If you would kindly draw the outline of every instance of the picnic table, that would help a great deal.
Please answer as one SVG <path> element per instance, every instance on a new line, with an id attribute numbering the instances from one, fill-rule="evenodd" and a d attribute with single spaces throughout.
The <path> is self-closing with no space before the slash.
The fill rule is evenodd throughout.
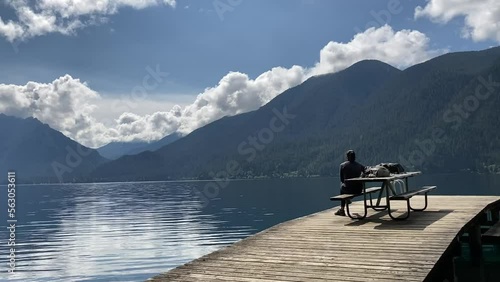
<path id="1" fill-rule="evenodd" d="M 408 218 L 410 214 L 410 211 L 422 211 L 426 209 L 428 203 L 427 194 L 436 188 L 436 186 L 424 186 L 420 188 L 412 190 L 409 190 L 408 179 L 421 174 L 420 170 L 415 172 L 410 172 L 395 174 L 385 177 L 362 177 L 347 179 L 344 181 L 357 181 L 362 182 L 363 186 L 362 194 L 344 194 L 329 198 L 333 201 L 338 200 L 347 200 L 346 208 L 348 216 L 353 219 L 362 219 L 366 217 L 368 208 L 371 208 L 378 211 L 388 210 L 389 216 L 395 220 L 403 220 Z M 350 212 L 349 207 L 350 202 L 349 200 L 358 196 L 364 196 L 364 215 L 353 216 Z M 391 210 L 390 201 L 399 201 L 403 200 L 407 202 L 407 212 L 405 217 L 394 217 Z M 411 206 L 410 200 L 413 196 L 421 194 L 425 195 L 425 203 L 423 208 L 415 208 Z M 380 182 L 383 184 L 379 187 L 371 187 L 367 188 L 366 184 L 370 182 Z M 373 202 L 372 194 L 377 192 L 379 193 L 375 205 Z M 382 197 L 385 197 L 385 205 L 381 204 Z M 369 205 L 367 199 L 367 194 L 369 197 Z"/>

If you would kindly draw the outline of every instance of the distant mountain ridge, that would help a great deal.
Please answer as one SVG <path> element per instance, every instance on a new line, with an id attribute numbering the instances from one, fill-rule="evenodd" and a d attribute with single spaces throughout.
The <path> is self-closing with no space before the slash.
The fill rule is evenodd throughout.
<path id="1" fill-rule="evenodd" d="M 479 110 L 468 112 L 466 118 L 458 116 L 453 110 L 456 105 L 465 105 L 472 93 L 483 84 L 480 79 L 492 82 L 489 88 L 494 88 L 500 79 L 500 47 L 482 51 L 454 53 L 444 55 L 402 71 L 379 61 L 362 61 L 340 72 L 311 78 L 302 84 L 286 91 L 256 111 L 221 119 L 194 131 L 177 142 L 163 147 L 157 151 L 128 156 L 101 166 L 91 176 L 100 180 L 150 180 L 192 178 L 211 178 L 218 172 L 224 172 L 228 163 L 238 163 L 237 171 L 230 177 L 277 177 L 290 176 L 337 175 L 338 165 L 344 158 L 343 154 L 348 149 L 355 149 L 363 163 L 372 164 L 389 161 L 400 161 L 409 168 L 437 172 L 466 170 L 500 172 L 500 137 L 498 108 L 500 108 L 499 89 L 486 100 L 481 100 Z M 275 111 L 285 111 L 296 117 L 283 129 L 269 134 L 269 122 L 276 116 Z M 439 143 L 433 137 L 436 129 L 445 140 Z M 451 126 L 461 120 L 462 128 L 455 130 Z M 268 139 L 263 138 L 264 131 L 269 135 Z M 255 143 L 255 138 L 263 142 Z"/>
<path id="2" fill-rule="evenodd" d="M 58 182 L 89 181 L 86 177 L 89 173 L 101 164 L 107 161 L 97 151 L 81 145 L 36 119 L 32 118 L 23 119 L 0 114 L 0 132 L 4 133 L 0 139 L 0 172 L 5 173 L 8 171 L 16 171 L 19 182 L 29 183 L 30 182 Z"/>
<path id="3" fill-rule="evenodd" d="M 100 155 L 106 158 L 111 160 L 115 160 L 125 155 L 129 155 L 131 151 L 136 150 L 140 150 L 150 144 L 146 142 L 112 142 L 96 149 Z"/>
<path id="4" fill-rule="evenodd" d="M 115 160 L 125 155 L 133 155 L 138 154 L 142 152 L 149 151 L 154 151 L 158 149 L 171 143 L 176 141 L 182 137 L 182 135 L 178 133 L 172 133 L 159 140 L 151 142 L 112 142 L 108 144 L 96 149 L 102 156 L 106 158 L 111 160 Z"/>

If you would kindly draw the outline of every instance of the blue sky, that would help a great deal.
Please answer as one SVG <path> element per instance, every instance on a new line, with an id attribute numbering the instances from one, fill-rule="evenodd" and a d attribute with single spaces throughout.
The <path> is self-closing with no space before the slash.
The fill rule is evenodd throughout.
<path id="1" fill-rule="evenodd" d="M 148 7 L 136 7 L 122 6 L 112 13 L 98 13 L 105 21 L 78 28 L 67 35 L 56 31 L 20 36 L 11 42 L 7 36 L 0 36 L 0 84 L 23 86 L 29 81 L 40 83 L 50 83 L 66 74 L 85 83 L 89 89 L 98 93 L 101 99 L 113 99 L 130 93 L 134 87 L 141 84 L 146 73 L 145 68 L 158 66 L 164 72 L 169 72 L 168 78 L 148 93 L 152 100 L 159 99 L 165 103 L 165 112 L 175 104 L 185 107 L 194 101 L 197 95 L 204 92 L 207 87 L 216 87 L 230 71 L 240 72 L 253 79 L 275 67 L 290 68 L 294 65 L 313 67 L 320 59 L 320 51 L 330 42 L 349 43 L 355 34 L 362 33 L 369 27 L 379 28 L 386 24 L 396 32 L 406 29 L 423 33 L 428 40 L 426 50 L 456 51 L 484 49 L 499 44 L 495 34 L 481 38 L 465 37 L 462 32 L 466 26 L 467 11 L 458 12 L 445 21 L 441 18 L 447 11 L 429 11 L 428 15 L 415 19 L 415 7 L 434 4 L 428 1 L 408 1 L 386 0 L 375 1 L 285 0 L 218 0 L 212 1 L 176 0 L 175 7 L 155 1 Z M 16 7 L 0 3 L 0 17 L 4 23 L 19 21 Z M 145 106 L 145 109 L 131 109 L 127 112 L 143 115 L 158 108 Z M 60 130 L 75 139 L 84 137 Z M 405 68 L 409 63 L 401 63 L 398 67 Z M 41 7 L 37 10 L 33 6 L 33 11 L 43 12 Z M 102 110 L 96 117 L 103 118 Z M 90 13 L 81 15 L 81 19 L 87 17 Z"/>
<path id="2" fill-rule="evenodd" d="M 74 36 L 54 34 L 33 38 L 19 44 L 19 53 L 15 53 L 10 43 L 5 40 L 0 41 L 0 60 L 3 64 L 0 81 L 4 83 L 23 84 L 30 80 L 48 82 L 67 73 L 88 82 L 92 88 L 105 93 L 118 93 L 129 90 L 143 78 L 145 66 L 158 64 L 170 75 L 168 84 L 163 85 L 162 91 L 175 93 L 196 94 L 204 88 L 216 84 L 228 71 L 242 71 L 254 77 L 275 66 L 312 65 L 318 60 L 319 50 L 332 40 L 343 42 L 349 41 L 358 29 L 364 31 L 371 21 L 374 27 L 380 24 L 370 12 L 379 12 L 387 8 L 387 1 L 273 0 L 244 0 L 231 11 L 224 12 L 222 21 L 216 13 L 212 1 L 184 1 L 180 0 L 174 10 L 170 7 L 151 7 L 143 10 L 123 9 L 106 23 L 81 30 Z M 392 15 L 389 23 L 395 30 L 406 29 L 416 29 L 430 36 L 433 46 L 455 50 L 476 50 L 490 47 L 494 42 L 475 43 L 460 37 L 460 19 L 447 25 L 434 24 L 425 19 L 413 20 L 414 9 L 419 4 L 423 6 L 425 1 L 407 1 L 400 4 L 402 11 L 399 15 Z M 9 9 L 2 9 L 0 17 L 14 17 Z"/>

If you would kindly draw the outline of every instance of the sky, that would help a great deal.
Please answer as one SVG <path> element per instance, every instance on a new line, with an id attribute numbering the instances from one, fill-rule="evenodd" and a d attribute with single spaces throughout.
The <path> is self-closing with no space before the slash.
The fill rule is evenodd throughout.
<path id="1" fill-rule="evenodd" d="M 341 1 L 319 0 L 29 0 L 0 0 L 0 113 L 24 118 L 34 117 L 82 144 L 95 148 L 116 141 L 153 141 L 175 132 L 186 134 L 217 119 L 257 109 L 287 89 L 303 82 L 311 76 L 340 71 L 363 59 L 377 59 L 403 69 L 448 52 L 480 50 L 498 46 L 500 39 L 500 2 L 493 0 L 359 0 Z"/>

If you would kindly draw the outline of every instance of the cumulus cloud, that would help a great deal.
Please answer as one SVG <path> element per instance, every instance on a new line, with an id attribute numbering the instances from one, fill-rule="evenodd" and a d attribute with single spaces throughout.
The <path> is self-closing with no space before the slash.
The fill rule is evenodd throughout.
<path id="1" fill-rule="evenodd" d="M 285 90 L 297 85 L 304 81 L 306 77 L 306 73 L 305 69 L 299 66 L 294 66 L 288 69 L 280 67 L 274 68 L 260 75 L 255 79 L 251 79 L 245 74 L 237 72 L 231 72 L 222 78 L 216 86 L 206 89 L 203 93 L 199 94 L 194 102 L 183 109 L 182 113 L 180 126 L 177 130 L 181 133 L 186 134 L 198 128 L 224 116 L 229 116 L 254 110 L 265 104 Z"/>
<path id="2" fill-rule="evenodd" d="M 340 71 L 361 60 L 370 59 L 380 60 L 399 68 L 404 68 L 429 59 L 446 51 L 447 50 L 429 50 L 429 46 L 430 40 L 425 34 L 415 30 L 403 30 L 395 32 L 390 26 L 386 25 L 379 28 L 369 28 L 365 32 L 355 35 L 353 39 L 348 43 L 330 42 L 320 51 L 320 59 L 313 69 L 313 74 L 319 74 Z"/>
<path id="3" fill-rule="evenodd" d="M 86 144 L 98 143 L 110 137 L 105 135 L 110 131 L 101 124 L 95 121 L 92 117 L 92 113 L 100 99 L 100 95 L 78 79 L 75 79 L 68 75 L 66 75 L 57 79 L 50 83 L 45 83 L 29 82 L 25 85 L 21 86 L 8 84 L 0 84 L 0 112 L 10 115 L 23 118 L 30 117 L 34 117 L 48 124 L 53 128 L 74 139 Z"/>
<path id="4" fill-rule="evenodd" d="M 430 0 L 424 7 L 418 6 L 415 11 L 415 18 L 427 17 L 435 22 L 443 23 L 447 23 L 453 19 L 459 17 L 464 17 L 464 26 L 462 30 L 462 35 L 466 38 L 471 38 L 475 41 L 482 41 L 490 39 L 500 42 L 500 2 L 496 0 L 477 0 L 473 1 L 467 0 Z"/>
<path id="5" fill-rule="evenodd" d="M 72 34 L 78 30 L 87 26 L 101 23 L 107 20 L 106 16 L 117 13 L 120 8 L 129 7 L 136 9 L 143 9 L 151 6 L 164 5 L 175 7 L 177 1 L 173 0 L 94 0 L 90 1 L 86 0 L 42 0 L 38 1 L 20 0 L 7 0 L 5 4 L 16 12 L 17 20 L 4 21 L 0 16 L 0 35 L 2 35 L 9 41 L 22 40 L 51 33 Z"/>
<path id="6" fill-rule="evenodd" d="M 194 102 L 183 107 L 176 105 L 167 110 L 144 115 L 133 114 L 133 109 L 124 112 L 109 125 L 104 125 L 101 121 L 97 121 L 92 115 L 101 98 L 99 94 L 92 90 L 84 83 L 67 75 L 47 84 L 31 82 L 24 86 L 8 85 L 0 84 L 0 112 L 21 117 L 33 116 L 85 145 L 96 147 L 112 141 L 129 141 L 136 140 L 153 141 L 175 132 L 186 134 L 219 118 L 242 113 L 257 109 L 284 91 L 299 84 L 314 75 L 340 71 L 361 60 L 368 59 L 377 59 L 404 68 L 424 61 L 445 51 L 429 49 L 429 38 L 417 31 L 404 30 L 396 32 L 388 25 L 378 28 L 371 28 L 353 37 L 348 43 L 330 42 L 320 51 L 320 60 L 312 67 L 293 66 L 289 68 L 277 67 L 263 73 L 254 79 L 243 73 L 231 72 L 224 76 L 215 86 L 207 88 L 197 96 Z M 109 112 L 117 112 L 110 108 Z"/>

